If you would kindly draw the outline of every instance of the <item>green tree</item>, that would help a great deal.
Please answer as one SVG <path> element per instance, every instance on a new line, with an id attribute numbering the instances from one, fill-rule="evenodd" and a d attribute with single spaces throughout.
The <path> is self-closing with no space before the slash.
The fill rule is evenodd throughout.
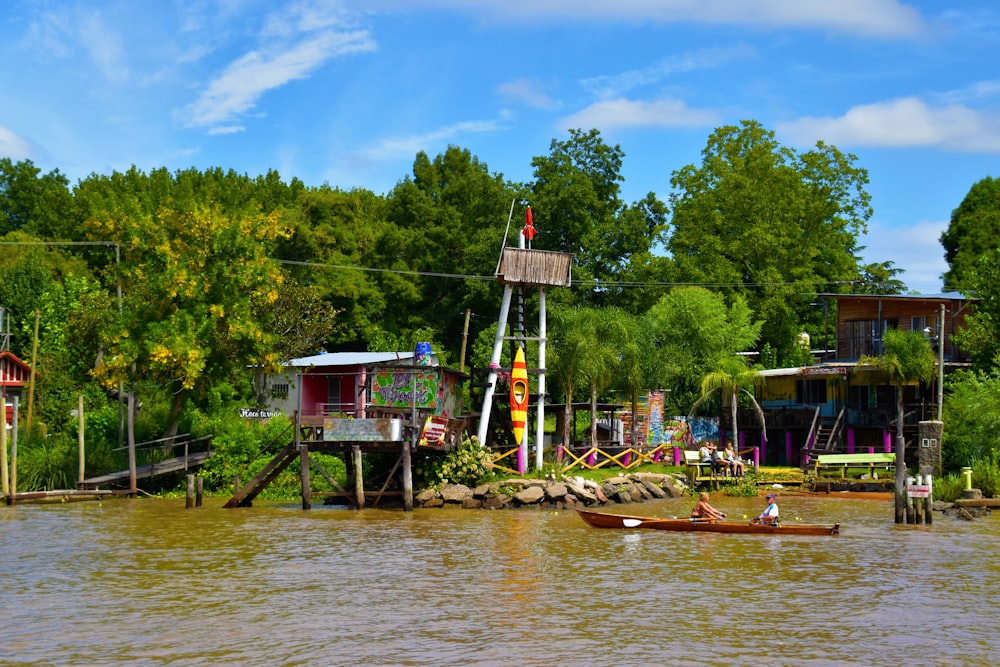
<path id="1" fill-rule="evenodd" d="M 973 358 L 974 368 L 986 372 L 993 372 L 1000 367 L 1000 291 L 997 287 L 1000 283 L 1000 248 L 985 251 L 972 266 L 966 269 L 963 280 L 967 283 L 963 291 L 970 297 L 977 299 L 974 309 L 966 315 L 964 328 L 957 330 L 954 335 L 954 341 Z"/>
<path id="2" fill-rule="evenodd" d="M 779 363 L 795 353 L 800 333 L 821 325 L 820 316 L 810 305 L 814 293 L 849 283 L 857 277 L 857 235 L 866 231 L 871 211 L 867 171 L 855 165 L 856 157 L 820 142 L 813 150 L 799 153 L 778 143 L 773 133 L 754 121 L 744 121 L 738 126 L 719 127 L 710 137 L 699 166 L 689 165 L 673 173 L 671 202 L 673 231 L 667 246 L 673 258 L 676 281 L 713 285 L 727 295 L 743 294 L 754 313 L 765 322 L 758 346 L 769 344 L 777 351 Z"/>
<path id="3" fill-rule="evenodd" d="M 943 451 L 943 464 L 946 471 L 956 472 L 963 466 L 973 467 L 991 461 L 1000 456 L 1000 379 L 981 372 L 959 371 L 948 377 L 948 401 L 944 404 L 943 420 L 947 427 L 944 434 Z"/>
<path id="4" fill-rule="evenodd" d="M 596 129 L 586 132 L 571 129 L 569 140 L 551 142 L 549 155 L 532 158 L 535 179 L 531 185 L 531 202 L 538 233 L 533 248 L 574 253 L 574 280 L 595 285 L 585 300 L 594 305 L 616 305 L 622 290 L 616 283 L 631 278 L 640 268 L 632 265 L 648 261 L 649 253 L 663 244 L 666 227 L 666 208 L 652 193 L 633 206 L 625 206 L 620 197 L 621 170 L 625 152 L 618 145 L 610 146 L 605 143 Z"/>
<path id="5" fill-rule="evenodd" d="M 644 314 L 642 328 L 650 332 L 648 346 L 653 352 L 653 362 L 649 374 L 649 383 L 660 388 L 669 388 L 667 408 L 682 415 L 701 394 L 699 379 L 711 371 L 718 359 L 732 356 L 751 349 L 756 342 L 763 323 L 754 319 L 741 294 L 734 296 L 732 306 L 727 306 L 722 295 L 702 287 L 683 287 L 672 290 Z"/>
<path id="6" fill-rule="evenodd" d="M 857 368 L 873 368 L 882 373 L 896 388 L 897 417 L 896 422 L 896 440 L 895 517 L 896 523 L 903 523 L 905 519 L 905 482 L 906 474 L 905 455 L 903 385 L 917 381 L 928 382 L 934 377 L 935 367 L 935 356 L 928 340 L 921 332 L 888 329 L 883 336 L 884 353 L 878 356 L 864 356 L 858 360 Z"/>
<path id="7" fill-rule="evenodd" d="M 760 388 L 764 382 L 763 376 L 755 369 L 748 366 L 743 357 L 727 356 L 717 360 L 713 369 L 701 378 L 701 395 L 692 407 L 689 414 L 693 414 L 702 403 L 717 392 L 720 397 L 720 408 L 723 413 L 729 411 L 732 439 L 738 442 L 738 424 L 737 417 L 740 394 L 745 394 L 749 399 L 760 421 L 766 441 L 766 430 L 763 410 L 750 389 Z M 720 440 L 720 450 L 724 446 Z"/>
<path id="8" fill-rule="evenodd" d="M 399 271 L 379 274 L 377 279 L 381 290 L 393 304 L 382 314 L 381 327 L 406 335 L 417 329 L 431 327 L 438 331 L 440 339 L 456 352 L 463 334 L 465 308 L 471 308 L 473 312 L 496 314 L 499 301 L 496 282 L 478 279 L 495 271 L 511 202 L 522 199 L 523 190 L 507 184 L 500 174 L 490 173 L 488 166 L 465 149 L 451 146 L 432 160 L 423 151 L 415 157 L 412 176 L 401 181 L 387 197 L 385 216 L 388 224 L 378 240 L 373 265 Z M 520 229 L 519 218 L 514 218 L 512 233 Z M 523 215 L 523 207 L 515 211 Z M 424 273 L 415 277 L 412 272 Z"/>
<path id="9" fill-rule="evenodd" d="M 153 172 L 145 184 L 134 170 L 124 177 L 148 197 L 144 200 L 129 197 L 127 192 L 110 192 L 119 198 L 106 211 L 88 218 L 85 231 L 95 239 L 114 241 L 121 250 L 121 261 L 112 282 L 121 286 L 124 306 L 115 326 L 103 342 L 103 363 L 95 372 L 108 387 L 140 379 L 156 383 L 173 398 L 166 434 L 173 434 L 188 396 L 205 396 L 213 382 L 228 380 L 249 387 L 248 365 L 275 370 L 281 360 L 276 333 L 264 330 L 264 323 L 254 316 L 260 308 L 275 304 L 279 298 L 278 286 L 286 279 L 278 264 L 269 258 L 277 239 L 288 235 L 278 213 L 262 214 L 251 206 L 227 212 L 214 202 L 211 189 L 186 191 L 188 179 L 178 179 L 174 190 L 166 172 Z"/>
<path id="10" fill-rule="evenodd" d="M 904 282 L 896 277 L 906 270 L 894 266 L 894 261 L 885 261 L 880 263 L 870 263 L 859 267 L 859 279 L 855 282 L 853 292 L 861 294 L 886 295 L 906 294 L 907 287 Z"/>
<path id="11" fill-rule="evenodd" d="M 16 230 L 20 230 L 39 237 L 64 240 L 72 237 L 72 230 L 78 225 L 79 220 L 66 177 L 57 170 L 44 174 L 29 160 L 14 163 L 8 158 L 0 158 L 0 236 Z"/>
<path id="12" fill-rule="evenodd" d="M 952 213 L 948 228 L 942 233 L 940 241 L 945 251 L 945 259 L 949 267 L 943 277 L 945 291 L 965 291 L 971 287 L 979 259 L 986 254 L 993 255 L 1000 245 L 1000 178 L 987 177 L 973 185 L 961 203 Z"/>
<path id="13" fill-rule="evenodd" d="M 565 407 L 563 415 L 563 447 L 570 448 L 572 441 L 572 403 L 575 390 L 584 388 L 584 378 L 590 374 L 585 369 L 592 361 L 593 354 L 591 350 L 597 338 L 596 326 L 600 315 L 594 308 L 577 306 L 553 310 L 552 330 L 550 334 L 553 344 L 548 348 L 549 356 L 547 363 L 550 377 L 556 389 L 560 389 L 565 397 Z"/>
<path id="14" fill-rule="evenodd" d="M 389 225 L 384 219 L 385 200 L 367 190 L 357 189 L 346 191 L 323 186 L 301 192 L 284 217 L 292 232 L 288 238 L 279 240 L 276 256 L 286 263 L 287 269 L 297 282 L 312 289 L 320 300 L 338 312 L 336 328 L 328 334 L 329 348 L 349 347 L 356 349 L 364 347 L 366 334 L 381 325 L 390 299 L 386 297 L 375 274 L 368 268 L 384 266 L 377 250 L 379 239 Z"/>

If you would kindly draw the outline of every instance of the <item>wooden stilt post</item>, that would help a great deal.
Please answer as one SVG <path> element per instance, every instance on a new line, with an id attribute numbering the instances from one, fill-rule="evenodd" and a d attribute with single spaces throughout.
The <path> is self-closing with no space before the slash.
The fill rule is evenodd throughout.
<path id="1" fill-rule="evenodd" d="M 194 506 L 194 475 L 189 473 L 186 477 L 186 504 L 185 506 L 188 510 Z"/>
<path id="2" fill-rule="evenodd" d="M 7 454 L 7 432 L 6 409 L 6 395 L 0 392 L 0 415 L 2 415 L 2 429 L 0 429 L 0 490 L 6 497 L 9 493 L 8 461 Z"/>
<path id="3" fill-rule="evenodd" d="M 403 442 L 402 462 L 403 502 L 404 511 L 413 511 L 413 493 L 412 476 L 411 453 L 411 448 L 409 443 Z"/>
<path id="4" fill-rule="evenodd" d="M 299 443 L 299 448 L 300 464 L 302 491 L 302 509 L 307 510 L 311 509 L 311 488 L 309 464 L 309 455 L 308 444 Z"/>
<path id="5" fill-rule="evenodd" d="M 85 443 L 84 430 L 85 426 L 84 411 L 84 404 L 83 395 L 78 396 L 78 450 L 79 454 L 78 477 L 78 482 L 82 482 L 85 478 Z"/>
<path id="6" fill-rule="evenodd" d="M 203 477 L 200 475 L 196 477 L 195 484 L 195 507 L 201 507 L 203 503 Z"/>
<path id="7" fill-rule="evenodd" d="M 352 445 L 352 459 L 354 470 L 355 483 L 356 505 L 357 509 L 364 509 L 365 505 L 365 501 L 361 451 L 359 445 Z"/>
<path id="8" fill-rule="evenodd" d="M 10 486 L 9 505 L 14 505 L 17 492 L 17 455 L 18 433 L 19 409 L 19 397 L 15 395 L 13 398 L 11 451 L 10 472 Z"/>
<path id="9" fill-rule="evenodd" d="M 932 525 L 933 493 L 933 483 L 931 474 L 927 474 L 925 478 L 928 489 L 928 496 L 924 499 L 925 507 L 925 525 Z"/>
<path id="10" fill-rule="evenodd" d="M 137 480 L 134 423 L 135 407 L 135 394 L 133 389 L 130 389 L 127 396 L 127 434 L 130 493 L 134 498 L 137 494 Z"/>

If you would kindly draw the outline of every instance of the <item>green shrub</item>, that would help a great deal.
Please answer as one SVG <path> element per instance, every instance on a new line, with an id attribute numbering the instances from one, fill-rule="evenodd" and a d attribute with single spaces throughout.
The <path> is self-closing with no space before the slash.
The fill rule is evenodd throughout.
<path id="1" fill-rule="evenodd" d="M 434 487 L 449 483 L 475 486 L 484 481 L 490 476 L 493 467 L 491 450 L 481 447 L 477 437 L 466 438 L 453 450 L 443 455 L 427 455 L 414 463 L 415 482 L 419 487 L 426 488 Z"/>
<path id="2" fill-rule="evenodd" d="M 952 473 L 940 478 L 933 480 L 933 497 L 934 501 L 952 502 L 961 497 L 964 487 L 964 480 L 961 475 Z"/>

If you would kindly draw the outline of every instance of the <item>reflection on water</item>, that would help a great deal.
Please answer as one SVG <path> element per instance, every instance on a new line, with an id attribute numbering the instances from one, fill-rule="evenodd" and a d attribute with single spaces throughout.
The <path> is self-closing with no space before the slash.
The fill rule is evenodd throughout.
<path id="1" fill-rule="evenodd" d="M 1000 649 L 994 640 L 1000 607 L 993 595 L 1000 581 L 996 552 L 1000 515 L 965 524 L 935 515 L 934 526 L 894 526 L 891 502 L 802 497 L 783 499 L 782 516 L 818 523 L 842 522 L 840 537 L 778 537 L 592 529 L 569 511 L 353 510 L 260 504 L 252 509 L 184 508 L 183 500 L 129 500 L 0 508 L 0 588 L 9 619 L 0 633 L 0 665 L 509 665 L 900 665 L 1000 665 Z M 685 515 L 690 499 L 646 502 L 636 514 Z M 712 502 L 732 516 L 760 512 L 758 500 L 717 498 Z"/>

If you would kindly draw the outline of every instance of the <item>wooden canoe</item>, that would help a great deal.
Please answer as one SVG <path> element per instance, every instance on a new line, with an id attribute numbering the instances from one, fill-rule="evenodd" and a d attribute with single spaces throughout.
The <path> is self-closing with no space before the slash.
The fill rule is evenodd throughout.
<path id="1" fill-rule="evenodd" d="M 840 524 L 784 524 L 773 526 L 730 521 L 693 520 L 689 518 L 676 518 L 670 519 L 612 514 L 578 509 L 577 512 L 584 521 L 593 527 L 622 529 L 643 528 L 674 531 L 693 531 L 748 534 L 775 535 L 840 535 Z"/>

